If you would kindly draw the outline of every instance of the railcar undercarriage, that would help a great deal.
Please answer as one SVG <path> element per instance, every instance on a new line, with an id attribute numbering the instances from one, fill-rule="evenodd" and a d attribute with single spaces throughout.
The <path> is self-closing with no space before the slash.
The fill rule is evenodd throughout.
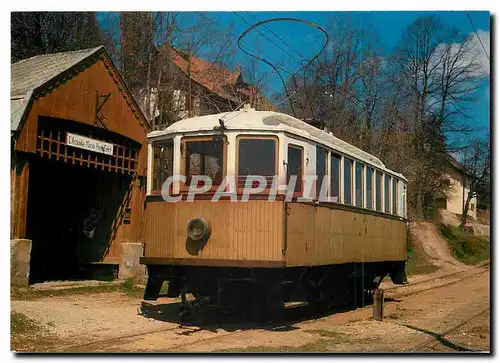
<path id="1" fill-rule="evenodd" d="M 317 309 L 323 309 L 333 305 L 338 306 L 355 306 L 368 302 L 385 276 L 389 275 L 394 284 L 407 284 L 404 261 L 391 262 L 349 263 L 338 265 L 280 268 L 253 268 L 159 265 L 148 265 L 148 281 L 144 296 L 144 300 L 156 300 L 159 296 L 163 282 L 168 281 L 167 297 L 182 297 L 182 307 L 179 314 L 181 318 L 187 318 L 192 310 L 208 304 L 222 307 L 228 310 L 243 310 L 249 312 L 255 318 L 266 318 L 270 315 L 280 314 L 287 302 L 302 301 Z M 186 293 L 190 293 L 196 298 L 192 301 L 187 301 Z"/>

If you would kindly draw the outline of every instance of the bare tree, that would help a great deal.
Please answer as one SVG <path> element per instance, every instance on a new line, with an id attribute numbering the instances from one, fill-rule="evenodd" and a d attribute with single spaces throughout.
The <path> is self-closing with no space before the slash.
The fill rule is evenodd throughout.
<path id="1" fill-rule="evenodd" d="M 463 165 L 465 171 L 464 176 L 464 188 L 468 187 L 469 191 L 464 202 L 460 224 L 460 228 L 464 228 L 466 223 L 471 200 L 481 194 L 489 194 L 491 170 L 491 151 L 489 137 L 483 140 L 477 139 L 472 141 L 470 147 L 465 149 L 466 154 L 465 155 Z"/>
<path id="2" fill-rule="evenodd" d="M 100 29 L 96 19 L 95 13 L 91 12 L 13 12 L 11 15 L 11 61 L 13 62 L 36 55 L 43 54 L 76 50 L 94 47 L 107 42 Z"/>

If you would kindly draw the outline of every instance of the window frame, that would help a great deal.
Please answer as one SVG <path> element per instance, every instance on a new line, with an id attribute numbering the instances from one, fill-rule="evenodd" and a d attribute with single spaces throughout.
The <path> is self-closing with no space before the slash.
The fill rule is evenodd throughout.
<path id="1" fill-rule="evenodd" d="M 239 166 L 240 144 L 240 140 L 244 139 L 247 140 L 271 140 L 275 141 L 275 175 L 279 175 L 279 138 L 274 135 L 266 135 L 244 134 L 240 134 L 236 136 L 236 144 L 235 142 L 236 147 L 235 156 L 235 174 L 236 178 L 235 182 L 237 190 L 239 191 L 244 189 L 244 187 L 240 187 L 238 182 L 239 180 Z M 271 189 L 271 184 L 266 185 L 266 190 Z"/>
<path id="2" fill-rule="evenodd" d="M 328 181 L 329 172 L 328 168 L 330 151 L 326 148 L 317 144 L 316 147 L 316 166 L 315 164 L 316 175 L 318 178 L 315 182 L 316 196 L 317 199 L 319 199 L 322 184 L 326 178 L 327 184 L 327 191 L 326 195 L 328 196 L 330 187 Z M 323 152 L 325 156 L 324 163 L 324 170 L 323 179 L 320 184 L 318 172 L 318 156 L 320 152 Z"/>
<path id="3" fill-rule="evenodd" d="M 374 210 L 378 212 L 382 212 L 383 213 L 383 183 L 383 173 L 379 170 L 374 168 L 374 189 L 375 193 L 374 195 L 375 197 Z M 380 175 L 380 179 L 379 188 L 377 188 L 377 176 Z M 380 200 L 380 209 L 377 208 L 379 208 L 377 204 L 378 200 Z"/>
<path id="4" fill-rule="evenodd" d="M 155 148 L 163 143 L 163 144 L 167 143 L 171 144 L 172 150 L 172 175 L 174 174 L 175 150 L 175 145 L 174 138 L 167 138 L 163 139 L 155 140 L 150 143 L 151 147 L 151 180 L 151 188 L 149 194 L 152 195 L 157 195 L 161 194 L 162 186 L 164 182 L 162 182 L 160 187 L 155 189 L 155 185 L 156 175 L 155 177 L 156 167 L 155 163 L 157 159 L 155 156 Z M 169 188 L 172 189 L 172 184 Z"/>
<path id="5" fill-rule="evenodd" d="M 366 167 L 365 163 L 362 162 L 357 160 L 354 160 L 354 197 L 355 195 L 354 202 L 354 206 L 355 206 L 359 208 L 365 208 L 365 174 Z M 357 168 L 358 164 L 361 168 L 361 174 L 360 181 L 361 185 L 360 188 L 361 196 L 361 200 L 359 203 L 357 194 L 358 190 L 357 173 Z M 357 204 L 360 203 L 360 205 Z"/>
<path id="6" fill-rule="evenodd" d="M 329 161 L 330 165 L 329 176 L 330 176 L 329 195 L 330 199 L 333 198 L 333 187 L 332 183 L 334 179 L 333 176 L 333 169 L 334 171 L 332 160 L 334 158 L 338 160 L 338 176 L 337 193 L 338 200 L 336 201 L 331 200 L 332 202 L 337 203 L 341 203 L 342 199 L 342 189 L 341 185 L 342 181 L 342 155 L 334 151 L 330 151 L 330 156 Z"/>
<path id="7" fill-rule="evenodd" d="M 212 186 L 208 192 L 216 191 L 226 176 L 227 172 L 227 138 L 225 135 L 221 136 L 217 135 L 206 135 L 202 136 L 185 136 L 181 138 L 180 143 L 180 175 L 186 176 L 186 182 L 180 182 L 180 192 L 188 192 L 191 181 L 191 177 L 187 177 L 187 143 L 192 142 L 199 142 L 214 141 L 214 137 L 222 137 L 222 163 L 221 180 L 214 183 L 214 180 L 212 180 Z"/>
<path id="8" fill-rule="evenodd" d="M 392 177 L 392 183 L 391 187 L 392 191 L 392 198 L 391 202 L 392 208 L 392 214 L 397 215 L 398 215 L 398 204 L 399 200 L 398 196 L 399 184 L 399 179 Z"/>
<path id="9" fill-rule="evenodd" d="M 383 192 L 384 200 L 383 205 L 383 209 L 384 213 L 389 214 L 391 214 L 392 204 L 391 194 L 392 188 L 392 177 L 389 173 L 384 173 Z"/>
<path id="10" fill-rule="evenodd" d="M 365 181 L 364 185 L 365 193 L 365 209 L 374 210 L 375 210 L 375 175 L 376 169 L 369 165 L 365 165 Z M 370 206 L 368 206 L 368 185 L 367 181 L 370 179 L 371 191 Z M 369 168 L 371 171 L 371 176 L 372 177 L 368 178 L 368 172 Z"/>
<path id="11" fill-rule="evenodd" d="M 343 173 L 342 171 L 343 198 L 342 200 L 343 204 L 351 206 L 356 206 L 354 205 L 353 190 L 353 182 L 354 160 L 349 157 L 343 156 L 342 161 L 342 167 Z M 345 181 L 346 175 L 347 175 L 345 170 L 346 162 L 347 161 L 351 162 L 350 163 L 350 181 L 349 185 L 350 195 L 350 203 L 346 203 L 346 185 Z"/>
<path id="12" fill-rule="evenodd" d="M 287 151 L 286 176 L 286 183 L 288 186 L 289 180 L 289 160 L 288 158 L 289 154 L 289 150 L 290 148 L 294 148 L 300 150 L 301 154 L 301 167 L 300 171 L 301 173 L 302 174 L 297 177 L 297 181 L 299 184 L 299 189 L 297 192 L 294 188 L 294 196 L 297 195 L 301 195 L 303 192 L 303 187 L 304 165 L 304 147 L 301 146 L 296 144 L 290 143 L 288 143 L 286 153 Z"/>

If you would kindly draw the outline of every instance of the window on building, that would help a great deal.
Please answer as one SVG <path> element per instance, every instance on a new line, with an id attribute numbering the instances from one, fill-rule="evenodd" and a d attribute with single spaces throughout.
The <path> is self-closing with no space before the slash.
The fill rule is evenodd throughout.
<path id="1" fill-rule="evenodd" d="M 287 183 L 289 182 L 292 175 L 296 175 L 297 177 L 294 191 L 298 193 L 302 192 L 302 174 L 303 166 L 302 168 L 303 158 L 303 149 L 297 146 L 289 145 L 288 148 L 287 174 Z"/>
<path id="2" fill-rule="evenodd" d="M 163 184 L 165 180 L 169 177 L 173 175 L 173 142 L 170 138 L 170 140 L 161 141 L 153 143 L 153 175 L 152 190 L 161 190 Z"/>
<path id="3" fill-rule="evenodd" d="M 374 172 L 373 168 L 367 167 L 366 172 L 366 208 L 371 209 L 373 209 L 373 174 Z"/>
<path id="4" fill-rule="evenodd" d="M 357 207 L 362 207 L 364 206 L 363 199 L 363 193 L 364 189 L 363 180 L 364 165 L 356 161 L 355 166 L 355 190 L 356 200 L 355 202 Z"/>
<path id="5" fill-rule="evenodd" d="M 390 176 L 386 174 L 385 176 L 384 185 L 384 210 L 386 213 L 390 213 L 390 202 L 391 178 Z"/>
<path id="6" fill-rule="evenodd" d="M 475 205 L 474 204 L 470 204 L 470 210 L 473 211 L 475 210 Z"/>
<path id="7" fill-rule="evenodd" d="M 270 187 L 273 179 L 276 173 L 276 139 L 272 138 L 247 138 L 243 137 L 238 139 L 238 187 L 245 187 L 246 178 L 249 176 L 264 176 L 267 181 L 267 187 Z"/>
<path id="8" fill-rule="evenodd" d="M 324 180 L 326 180 L 327 168 L 327 159 L 328 151 L 320 147 L 316 147 L 316 172 L 317 176 L 316 185 L 316 194 L 317 198 L 319 198 L 322 185 L 323 185 Z"/>
<path id="9" fill-rule="evenodd" d="M 352 162 L 350 159 L 344 158 L 344 203 L 350 205 L 352 205 Z"/>
<path id="10" fill-rule="evenodd" d="M 376 210 L 378 211 L 382 211 L 382 173 L 378 171 L 376 171 L 375 184 L 375 196 L 376 202 L 375 200 Z"/>
<path id="11" fill-rule="evenodd" d="M 397 214 L 398 193 L 398 180 L 394 178 L 393 177 L 392 184 L 392 212 L 393 214 Z"/>
<path id="12" fill-rule="evenodd" d="M 340 156 L 336 155 L 332 153 L 331 156 L 331 195 L 332 201 L 337 202 L 339 202 L 340 190 L 340 166 L 341 160 Z"/>
<path id="13" fill-rule="evenodd" d="M 219 184 L 222 182 L 223 164 L 223 140 L 211 140 L 194 141 L 185 141 L 186 155 L 186 175 L 187 181 L 189 184 L 191 176 L 198 175 L 204 175 L 209 176 L 212 180 L 212 184 Z"/>

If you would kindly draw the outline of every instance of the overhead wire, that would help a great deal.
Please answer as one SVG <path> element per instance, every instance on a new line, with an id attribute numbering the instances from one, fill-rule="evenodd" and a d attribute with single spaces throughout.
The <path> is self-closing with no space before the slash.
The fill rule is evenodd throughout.
<path id="1" fill-rule="evenodd" d="M 261 35 L 267 40 L 280 49 L 291 58 L 298 63 L 301 63 L 301 61 L 296 59 L 293 55 L 290 54 L 287 50 L 276 43 L 259 30 L 256 31 Z M 253 25 L 239 14 L 237 12 L 233 11 L 233 13 L 246 23 L 247 25 L 251 26 Z"/>
<path id="2" fill-rule="evenodd" d="M 290 99 L 291 95 L 289 91 L 285 81 L 283 77 L 276 66 L 265 58 L 259 56 L 248 51 L 249 50 L 244 49 L 241 43 L 242 39 L 251 31 L 257 27 L 263 25 L 267 23 L 281 21 L 293 21 L 302 23 L 308 25 L 317 29 L 321 31 L 325 36 L 325 42 L 319 52 L 312 58 L 300 67 L 297 71 L 292 74 L 292 77 L 303 69 L 307 67 L 311 64 L 316 60 L 326 47 L 328 43 L 329 37 L 327 33 L 323 28 L 316 24 L 308 21 L 296 18 L 273 18 L 271 19 L 263 20 L 251 26 L 245 31 L 242 33 L 238 39 L 238 46 L 242 52 L 269 65 L 276 73 L 279 77 L 281 81 L 288 99 Z M 295 112 L 292 101 L 290 103 L 290 107 L 293 115 L 295 116 Z"/>
<path id="3" fill-rule="evenodd" d="M 465 11 L 466 14 L 471 25 L 472 26 L 476 36 L 480 43 L 484 52 L 488 59 L 489 61 L 490 59 L 490 57 L 480 37 L 479 36 L 476 28 L 472 21 L 472 20 L 468 11 Z"/>
<path id="4" fill-rule="evenodd" d="M 302 52 L 298 51 L 293 47 L 287 43 L 284 39 L 277 34 L 271 29 L 265 25 L 264 26 L 265 30 L 266 29 L 274 36 L 279 40 L 282 42 L 298 55 L 303 58 L 306 59 L 307 57 Z M 253 15 L 249 12 L 244 12 L 258 22 L 258 21 L 261 21 Z"/>
<path id="5" fill-rule="evenodd" d="M 200 11 L 200 15 L 213 23 L 222 29 L 227 33 L 231 35 L 237 39 L 239 36 L 230 30 L 226 27 L 223 26 L 216 21 L 210 17 L 201 12 Z M 250 45 L 246 45 L 250 48 L 258 52 L 258 49 L 254 46 Z M 286 69 L 279 66 L 277 67 L 279 68 L 286 73 L 291 73 Z M 278 61 L 270 57 L 268 57 L 268 58 L 277 63 L 279 63 Z"/>

